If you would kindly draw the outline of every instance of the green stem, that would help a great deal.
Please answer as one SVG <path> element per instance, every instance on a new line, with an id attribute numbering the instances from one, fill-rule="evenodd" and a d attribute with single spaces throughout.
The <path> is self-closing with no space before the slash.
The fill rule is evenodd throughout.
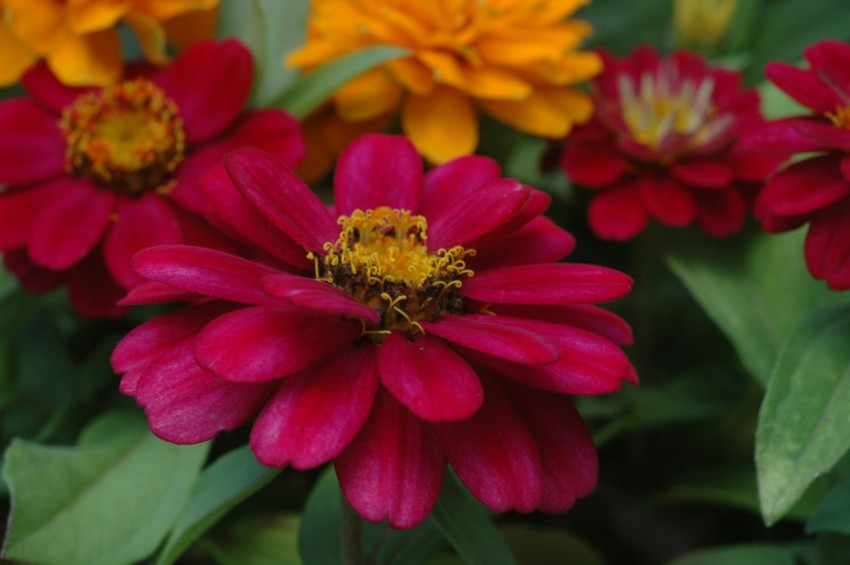
<path id="1" fill-rule="evenodd" d="M 362 524 L 362 519 L 356 511 L 347 500 L 344 495 L 341 495 L 341 529 L 340 529 L 341 541 L 342 565 L 363 565 Z"/>

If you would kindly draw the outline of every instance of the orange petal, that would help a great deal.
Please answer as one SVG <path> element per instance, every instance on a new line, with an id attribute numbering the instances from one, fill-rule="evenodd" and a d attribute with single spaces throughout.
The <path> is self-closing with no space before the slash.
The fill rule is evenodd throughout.
<path id="1" fill-rule="evenodd" d="M 465 91 L 472 96 L 480 98 L 493 98 L 498 99 L 521 100 L 528 96 L 533 89 L 530 85 L 515 74 L 498 68 L 490 67 L 477 69 L 469 67 L 463 68 Z"/>
<path id="2" fill-rule="evenodd" d="M 65 10 L 56 6 L 55 0 L 5 0 L 5 19 L 12 33 L 29 45 L 39 54 L 44 55 L 53 50 L 57 44 L 62 44 L 70 33 L 65 15 Z"/>
<path id="3" fill-rule="evenodd" d="M 381 68 L 374 68 L 352 79 L 339 88 L 334 95 L 334 99 L 339 116 L 346 121 L 357 122 L 372 118 L 395 110 L 398 106 L 402 92 L 398 84 L 392 81 Z"/>
<path id="4" fill-rule="evenodd" d="M 102 30 L 113 27 L 123 15 L 131 8 L 131 0 L 102 0 L 98 1 L 84 0 L 68 0 L 67 4 L 66 16 L 70 27 L 75 34 L 84 34 Z"/>
<path id="5" fill-rule="evenodd" d="M 178 15 L 161 22 L 166 34 L 168 43 L 182 50 L 202 40 L 213 36 L 219 13 L 218 7 L 206 10 L 199 10 Z"/>
<path id="6" fill-rule="evenodd" d="M 156 20 L 160 21 L 174 17 L 180 14 L 201 10 L 210 10 L 214 8 L 219 4 L 219 0 L 132 0 L 136 10 L 143 11 Z"/>
<path id="7" fill-rule="evenodd" d="M 542 61 L 535 70 L 553 84 L 568 84 L 582 82 L 599 74 L 602 70 L 602 61 L 596 53 L 590 52 L 569 54 L 557 62 Z"/>
<path id="8" fill-rule="evenodd" d="M 168 63 L 170 59 L 166 52 L 166 36 L 164 30 L 157 20 L 144 13 L 137 11 L 130 11 L 123 20 L 133 32 L 138 40 L 140 46 L 145 58 L 155 64 L 160 65 L 164 65 Z"/>
<path id="9" fill-rule="evenodd" d="M 580 114 L 586 107 L 583 103 L 583 98 L 579 96 L 572 99 L 572 95 L 566 96 L 559 94 L 555 88 L 549 91 L 535 90 L 529 97 L 521 101 L 485 100 L 479 100 L 479 104 L 485 111 L 506 124 L 531 134 L 545 137 L 556 138 L 566 136 L 574 121 L 572 113 Z M 572 108 L 572 103 L 577 103 L 580 107 Z"/>
<path id="10" fill-rule="evenodd" d="M 431 70 L 422 63 L 414 58 L 409 57 L 407 58 L 395 59 L 387 62 L 386 67 L 390 74 L 407 89 L 418 95 L 427 95 L 434 87 L 434 82 Z"/>
<path id="11" fill-rule="evenodd" d="M 444 52 L 433 50 L 423 50 L 416 53 L 416 57 L 423 63 L 431 69 L 434 81 L 438 83 L 450 85 L 462 89 L 465 85 L 465 79 L 460 65 L 455 57 Z"/>
<path id="12" fill-rule="evenodd" d="M 23 72 L 36 62 L 37 55 L 33 50 L 10 33 L 7 27 L 0 20 L 0 86 L 7 86 L 16 83 Z"/>
<path id="13" fill-rule="evenodd" d="M 457 157 L 474 152 L 478 142 L 478 127 L 476 110 L 469 98 L 453 88 L 438 86 L 427 96 L 409 95 L 404 105 L 401 118 L 402 128 L 421 154 L 434 163 L 442 163 Z"/>
<path id="14" fill-rule="evenodd" d="M 120 78 L 122 69 L 121 52 L 121 46 L 117 33 L 114 29 L 110 29 L 81 36 L 70 36 L 47 55 L 47 61 L 50 68 L 60 81 L 66 84 L 74 86 L 93 85 L 105 85 L 115 82 Z"/>

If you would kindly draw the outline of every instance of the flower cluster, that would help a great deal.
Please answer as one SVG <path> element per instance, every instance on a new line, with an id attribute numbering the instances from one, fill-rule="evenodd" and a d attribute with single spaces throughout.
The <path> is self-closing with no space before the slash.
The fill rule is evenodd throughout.
<path id="1" fill-rule="evenodd" d="M 166 42 L 184 48 L 211 35 L 215 22 L 219 0 L 127 0 L 119 2 L 99 0 L 81 2 L 72 0 L 0 0 L 0 85 L 12 84 L 39 58 L 44 58 L 52 72 L 66 85 L 107 85 L 120 79 L 122 72 L 122 48 L 117 27 L 119 21 L 133 31 L 146 58 L 153 63 L 161 65 L 169 61 Z"/>
<path id="2" fill-rule="evenodd" d="M 182 53 L 171 65 L 159 71 L 144 65 L 130 68 L 122 81 L 108 87 L 87 89 L 64 86 L 43 64 L 26 73 L 22 82 L 31 97 L 15 97 L 0 102 L 0 181 L 7 189 L 0 197 L 0 247 L 5 253 L 5 264 L 31 292 L 40 292 L 65 284 L 77 309 L 86 316 L 117 315 L 123 310 L 115 303 L 141 279 L 130 269 L 130 259 L 137 251 L 153 245 L 185 242 L 234 250 L 235 243 L 210 227 L 203 217 L 206 204 L 199 188 L 199 177 L 232 149 L 245 145 L 263 148 L 292 165 L 303 157 L 304 145 L 296 120 L 280 110 L 242 111 L 251 87 L 252 61 L 249 51 L 235 40 L 219 42 L 202 42 Z"/>
<path id="3" fill-rule="evenodd" d="M 577 52 L 578 43 L 591 32 L 588 24 L 567 18 L 586 1 L 553 2 L 536 0 L 434 2 L 430 0 L 386 0 L 379 2 L 353 2 L 349 0 L 319 0 L 312 3 L 307 45 L 288 56 L 287 63 L 308 70 L 368 46 L 393 45 L 409 50 L 411 55 L 395 59 L 348 82 L 334 94 L 333 101 L 339 117 L 348 122 L 362 122 L 400 111 L 402 128 L 423 156 L 437 164 L 474 151 L 478 143 L 477 108 L 517 129 L 541 136 L 560 137 L 589 117 L 592 108 L 588 96 L 572 86 L 600 72 L 600 59 L 593 53 Z"/>
<path id="4" fill-rule="evenodd" d="M 836 41 L 823 41 L 806 48 L 805 57 L 811 68 L 802 69 L 780 62 L 770 63 L 765 70 L 769 79 L 792 98 L 812 110 L 812 114 L 787 118 L 767 123 L 748 140 L 751 148 L 788 157 L 797 153 L 804 157 L 789 165 L 768 181 L 755 204 L 755 212 L 767 232 L 783 232 L 809 223 L 805 247 L 805 256 L 809 270 L 815 278 L 825 279 L 830 287 L 840 290 L 850 289 L 850 231 L 846 228 L 850 217 L 850 78 L 845 71 L 850 57 L 850 44 Z"/>
<path id="5" fill-rule="evenodd" d="M 681 50 L 665 58 L 649 47 L 641 47 L 620 60 L 602 51 L 605 71 L 592 81 L 595 112 L 590 122 L 575 129 L 567 140 L 560 163 L 566 174 L 577 183 L 595 190 L 588 212 L 590 226 L 599 237 L 616 240 L 630 239 L 643 230 L 651 218 L 670 226 L 683 226 L 696 222 L 707 233 L 716 237 L 728 236 L 741 228 L 748 213 L 751 197 L 781 160 L 758 152 L 745 150 L 737 143 L 738 138 L 762 122 L 757 92 L 740 88 L 740 75 L 733 71 L 709 67 L 701 57 Z"/>
<path id="6" fill-rule="evenodd" d="M 477 498 L 496 511 L 563 511 L 594 488 L 598 464 L 590 435 L 567 395 L 606 393 L 637 377 L 620 346 L 631 342 L 630 329 L 619 317 L 594 305 L 626 295 L 632 279 L 614 270 L 585 264 L 555 263 L 573 250 L 574 239 L 542 214 L 550 198 L 501 174 L 495 161 L 469 155 L 423 173 L 420 157 L 406 138 L 373 134 L 359 138 L 339 157 L 334 182 L 335 204 L 328 210 L 289 168 L 261 150 L 238 149 L 202 180 L 214 219 L 262 251 L 267 260 L 258 263 L 216 250 L 187 246 L 161 246 L 140 252 L 133 261 L 137 272 L 151 281 L 130 292 L 125 304 L 191 298 L 200 303 L 154 319 L 133 330 L 114 350 L 113 365 L 123 376 L 120 389 L 143 406 L 156 435 L 179 444 L 205 441 L 254 418 L 250 445 L 261 463 L 307 469 L 333 460 L 345 496 L 365 518 L 407 528 L 423 520 L 435 503 L 448 463 Z"/>

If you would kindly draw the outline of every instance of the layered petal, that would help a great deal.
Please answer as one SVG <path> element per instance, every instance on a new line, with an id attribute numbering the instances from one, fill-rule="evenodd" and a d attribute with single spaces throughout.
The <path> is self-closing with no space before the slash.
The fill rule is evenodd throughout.
<path id="1" fill-rule="evenodd" d="M 11 185 L 27 184 L 46 180 L 64 173 L 65 143 L 58 126 L 58 118 L 42 109 L 31 100 L 20 98 L 11 98 L 0 103 L 0 184 Z"/>

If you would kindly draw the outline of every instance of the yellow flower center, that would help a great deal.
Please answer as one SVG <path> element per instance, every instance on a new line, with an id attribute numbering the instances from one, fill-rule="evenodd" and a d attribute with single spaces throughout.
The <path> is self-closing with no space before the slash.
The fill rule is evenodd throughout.
<path id="1" fill-rule="evenodd" d="M 734 121 L 732 115 L 719 115 L 712 102 L 714 80 L 709 77 L 697 83 L 689 79 L 679 80 L 677 69 L 666 60 L 655 74 L 643 73 L 638 86 L 628 77 L 622 74 L 618 78 L 618 87 L 621 99 L 623 118 L 635 141 L 653 150 L 667 153 L 663 157 L 672 158 L 712 142 L 727 133 Z"/>
<path id="2" fill-rule="evenodd" d="M 125 194 L 135 195 L 149 189 L 168 190 L 173 173 L 186 154 L 185 134 L 176 104 L 150 81 L 139 78 L 82 95 L 63 110 L 60 125 L 66 140 L 66 170 L 77 176 L 90 178 L 103 185 Z"/>
<path id="3" fill-rule="evenodd" d="M 828 112 L 825 114 L 830 120 L 834 126 L 841 129 L 850 130 L 850 106 L 843 107 L 839 107 L 833 112 Z"/>
<path id="4" fill-rule="evenodd" d="M 340 216 L 338 222 L 342 230 L 336 242 L 324 244 L 325 255 L 322 259 L 310 254 L 316 265 L 316 278 L 330 283 L 343 290 L 359 302 L 377 310 L 382 317 L 377 325 L 364 325 L 364 332 L 377 342 L 393 330 L 404 331 L 408 333 L 424 332 L 418 321 L 432 321 L 446 314 L 462 312 L 462 300 L 457 290 L 462 284 L 462 279 L 473 276 L 473 271 L 467 268 L 464 258 L 475 253 L 460 246 L 429 253 L 427 247 L 427 223 L 424 217 L 412 214 L 406 210 L 380 207 L 364 211 L 356 210 L 349 216 Z"/>

